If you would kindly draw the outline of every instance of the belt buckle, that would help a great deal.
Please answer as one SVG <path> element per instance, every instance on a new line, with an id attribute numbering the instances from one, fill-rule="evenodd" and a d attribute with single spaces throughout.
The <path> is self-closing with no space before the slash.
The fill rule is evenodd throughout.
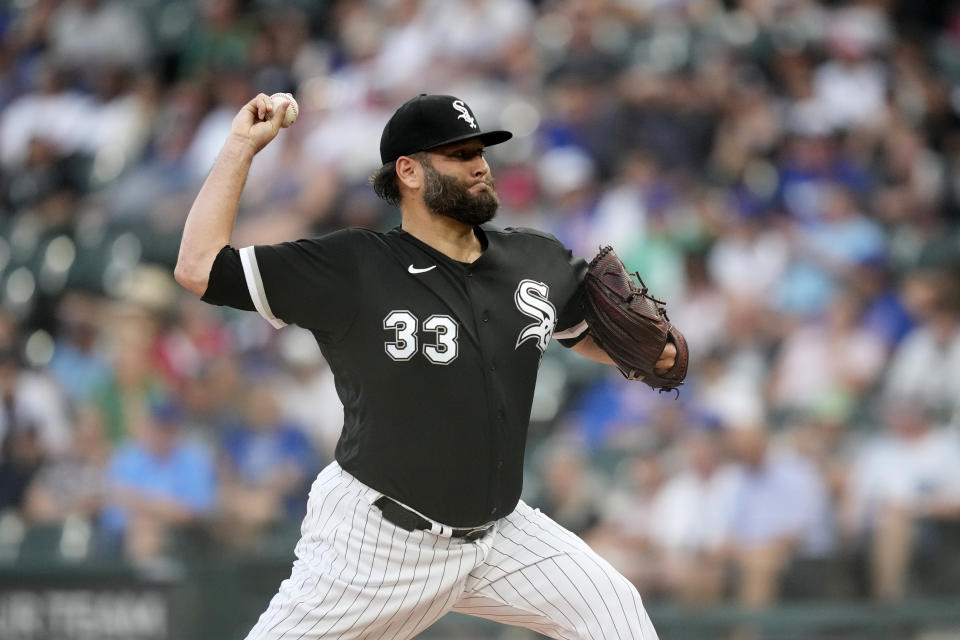
<path id="1" fill-rule="evenodd" d="M 493 525 L 488 524 L 486 525 L 479 526 L 468 530 L 460 537 L 468 541 L 472 541 L 484 537 L 489 532 Z"/>

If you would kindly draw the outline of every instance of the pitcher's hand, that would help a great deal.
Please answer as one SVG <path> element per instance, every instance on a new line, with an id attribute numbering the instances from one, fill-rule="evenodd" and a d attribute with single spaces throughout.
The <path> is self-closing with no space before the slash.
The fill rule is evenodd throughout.
<path id="1" fill-rule="evenodd" d="M 279 132 L 289 101 L 284 101 L 275 108 L 269 95 L 260 93 L 240 110 L 232 122 L 231 137 L 238 139 L 250 145 L 254 153 L 258 152 L 268 144 Z"/>
<path id="2" fill-rule="evenodd" d="M 677 349 L 675 345 L 669 342 L 665 346 L 655 366 L 655 372 L 662 375 L 671 369 L 675 364 L 677 353 Z"/>

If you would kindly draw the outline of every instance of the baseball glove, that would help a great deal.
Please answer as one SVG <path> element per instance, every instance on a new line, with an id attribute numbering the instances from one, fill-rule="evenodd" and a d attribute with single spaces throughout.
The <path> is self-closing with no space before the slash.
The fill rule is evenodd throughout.
<path id="1" fill-rule="evenodd" d="M 602 248 L 589 265 L 585 280 L 585 318 L 595 342 L 607 353 L 628 380 L 640 380 L 658 391 L 674 390 L 682 384 L 687 372 L 688 350 L 684 337 L 669 321 L 664 302 L 649 295 L 647 288 L 637 274 L 638 285 L 609 245 Z M 674 364 L 667 372 L 657 373 L 654 369 L 660 355 L 668 342 L 672 342 L 678 351 Z"/>

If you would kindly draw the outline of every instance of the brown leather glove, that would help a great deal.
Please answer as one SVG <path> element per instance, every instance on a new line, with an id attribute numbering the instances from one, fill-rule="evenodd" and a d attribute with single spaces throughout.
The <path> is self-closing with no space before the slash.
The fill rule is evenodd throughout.
<path id="1" fill-rule="evenodd" d="M 664 302 L 651 296 L 638 274 L 639 285 L 628 272 L 611 247 L 607 246 L 590 262 L 585 281 L 585 318 L 594 341 L 607 353 L 628 380 L 641 380 L 652 388 L 660 390 L 674 390 L 682 384 L 687 372 L 688 350 L 684 337 L 669 321 Z M 660 373 L 655 372 L 655 365 L 668 342 L 672 342 L 677 350 L 675 363 L 668 371 Z"/>

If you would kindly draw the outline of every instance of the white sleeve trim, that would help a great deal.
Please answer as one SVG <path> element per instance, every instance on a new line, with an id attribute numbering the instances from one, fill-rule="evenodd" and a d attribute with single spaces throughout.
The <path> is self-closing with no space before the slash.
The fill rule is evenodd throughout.
<path id="1" fill-rule="evenodd" d="M 247 286 L 254 305 L 259 314 L 269 322 L 274 328 L 279 329 L 285 327 L 286 323 L 274 316 L 267 299 L 257 261 L 254 246 L 240 248 L 239 252 Z"/>
<path id="2" fill-rule="evenodd" d="M 585 320 L 570 328 L 553 334 L 553 339 L 570 339 L 578 337 L 585 332 L 588 328 L 587 322 Z"/>

